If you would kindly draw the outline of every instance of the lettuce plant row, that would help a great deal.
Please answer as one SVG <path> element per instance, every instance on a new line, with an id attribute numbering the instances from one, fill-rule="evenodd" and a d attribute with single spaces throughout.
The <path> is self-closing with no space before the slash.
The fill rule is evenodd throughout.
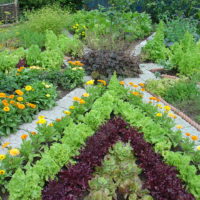
<path id="1" fill-rule="evenodd" d="M 71 161 L 71 157 L 78 154 L 77 150 L 84 145 L 88 136 L 92 135 L 104 121 L 110 119 L 111 114 L 119 115 L 132 126 L 144 133 L 145 140 L 153 144 L 154 149 L 163 156 L 166 162 L 173 166 L 177 167 L 179 172 L 178 176 L 186 183 L 188 191 L 194 195 L 196 199 L 200 199 L 200 179 L 195 165 L 189 164 L 194 161 L 194 157 L 196 156 L 196 152 L 192 151 L 188 151 L 172 152 L 173 148 L 183 142 L 184 142 L 179 132 L 175 132 L 170 130 L 172 126 L 171 122 L 167 123 L 167 117 L 163 116 L 164 121 L 151 116 L 155 114 L 156 110 L 153 106 L 148 106 L 134 97 L 130 96 L 129 90 L 121 86 L 115 76 L 113 77 L 109 85 L 107 90 L 102 97 L 98 98 L 92 106 L 88 105 L 90 112 L 80 108 L 79 111 L 74 110 L 70 116 L 73 117 L 73 121 L 65 129 L 63 138 L 61 139 L 62 143 L 54 144 L 50 149 L 46 149 L 40 161 L 38 161 L 35 165 L 26 167 L 26 173 L 19 169 L 13 176 L 8 188 L 10 193 L 10 199 L 19 200 L 24 199 L 22 200 L 36 199 L 40 198 L 42 188 L 44 185 L 45 180 L 53 179 L 60 169 Z M 41 165 L 45 165 L 51 161 L 48 160 L 54 160 L 57 164 L 59 161 L 59 166 L 49 165 L 49 163 L 47 169 Z M 71 153 L 69 154 L 65 152 L 65 146 Z M 60 157 L 62 158 L 62 162 L 60 161 Z M 34 185 L 35 189 L 31 186 Z M 83 135 L 84 141 L 82 138 Z"/>
<path id="2" fill-rule="evenodd" d="M 139 162 L 139 166 L 144 170 L 144 174 L 145 180 L 144 187 L 148 189 L 153 198 L 160 200 L 175 200 L 179 199 L 184 200 L 192 200 L 196 199 L 191 194 L 187 193 L 181 181 L 177 176 L 178 172 L 175 167 L 171 167 L 163 162 L 160 155 L 154 152 L 152 145 L 144 140 L 143 135 L 133 128 L 130 128 L 126 122 L 120 118 L 114 118 L 100 128 L 98 132 L 87 140 L 85 148 L 80 150 L 80 155 L 75 158 L 77 164 L 70 166 L 67 168 L 62 169 L 58 176 L 58 181 L 55 180 L 50 182 L 43 191 L 43 200 L 55 200 L 64 199 L 73 200 L 82 199 L 89 186 L 89 180 L 93 179 L 91 178 L 96 166 L 101 166 L 103 160 L 106 154 L 108 154 L 109 150 L 117 141 L 121 140 L 126 143 L 130 141 L 130 143 L 134 151 L 136 157 Z"/>

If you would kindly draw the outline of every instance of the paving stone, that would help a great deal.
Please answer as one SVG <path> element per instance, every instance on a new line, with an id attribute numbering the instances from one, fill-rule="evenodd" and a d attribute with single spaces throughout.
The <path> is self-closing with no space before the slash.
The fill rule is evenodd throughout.
<path id="1" fill-rule="evenodd" d="M 22 142 L 21 135 L 26 134 L 27 134 L 27 131 L 22 130 L 18 130 L 17 133 L 10 135 L 11 136 L 1 138 L 1 142 L 2 144 L 6 142 L 10 142 L 10 145 L 9 146 L 13 148 L 19 148 Z M 0 148 L 0 154 L 3 154 L 7 152 L 7 149 L 4 149 Z"/>
<path id="2" fill-rule="evenodd" d="M 52 120 L 57 120 L 55 119 L 60 118 L 66 115 L 62 112 L 65 111 L 67 109 L 67 105 L 66 108 L 60 107 L 61 106 L 57 106 L 52 109 L 47 111 L 41 111 L 37 116 L 37 117 L 41 115 L 44 116 L 46 116 L 46 118 Z"/>

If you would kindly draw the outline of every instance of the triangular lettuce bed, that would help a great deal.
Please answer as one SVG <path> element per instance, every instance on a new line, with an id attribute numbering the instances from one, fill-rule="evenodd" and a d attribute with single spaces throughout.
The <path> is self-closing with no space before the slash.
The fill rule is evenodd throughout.
<path id="1" fill-rule="evenodd" d="M 151 145 L 143 140 L 143 135 L 136 130 L 130 127 L 125 121 L 120 118 L 115 118 L 110 120 L 104 125 L 100 129 L 95 135 L 91 136 L 86 143 L 85 148 L 80 151 L 80 155 L 76 158 L 78 163 L 66 169 L 64 169 L 59 173 L 59 177 L 58 181 L 53 181 L 47 186 L 43 192 L 43 200 L 53 200 L 66 199 L 70 200 L 83 199 L 83 195 L 88 188 L 88 181 L 91 179 L 96 167 L 101 165 L 104 158 L 108 153 L 110 148 L 116 144 L 119 141 L 126 143 L 130 141 L 130 143 L 139 162 L 141 167 L 144 171 L 146 178 L 144 186 L 148 189 L 154 198 L 158 200 L 165 199 L 169 199 L 174 200 L 184 198 L 188 200 L 194 200 L 194 197 L 186 192 L 181 182 L 177 177 L 177 172 L 175 168 L 171 167 L 164 163 L 159 155 L 155 153 Z"/>
<path id="2" fill-rule="evenodd" d="M 61 143 L 54 144 L 51 148 L 44 153 L 42 159 L 36 163 L 33 167 L 28 167 L 26 173 L 19 169 L 13 176 L 8 188 L 10 193 L 10 199 L 13 200 L 32 200 L 40 198 L 42 189 L 46 180 L 53 179 L 63 166 L 69 162 L 71 157 L 78 154 L 76 153 L 82 145 L 84 145 L 88 137 L 93 135 L 99 126 L 105 121 L 110 119 L 111 114 L 119 115 L 132 126 L 136 127 L 144 133 L 145 140 L 153 144 L 156 151 L 163 155 L 166 162 L 174 166 L 176 166 L 180 173 L 180 177 L 187 183 L 187 188 L 196 198 L 200 197 L 200 176 L 196 176 L 196 168 L 189 164 L 191 160 L 187 155 L 183 155 L 178 152 L 174 152 L 170 151 L 172 145 L 176 146 L 181 140 L 181 135 L 171 131 L 171 121 L 168 122 L 167 120 L 159 121 L 153 117 L 149 111 L 151 108 L 155 113 L 155 108 L 147 104 L 143 104 L 139 105 L 138 100 L 119 84 L 117 78 L 113 77 L 108 87 L 108 89 L 103 95 L 103 96 L 96 100 L 92 107 L 91 111 L 81 118 L 81 123 L 77 124 L 73 123 L 66 127 L 65 134 Z M 187 175 L 184 171 L 188 171 Z M 32 190 L 28 189 L 32 186 Z"/>

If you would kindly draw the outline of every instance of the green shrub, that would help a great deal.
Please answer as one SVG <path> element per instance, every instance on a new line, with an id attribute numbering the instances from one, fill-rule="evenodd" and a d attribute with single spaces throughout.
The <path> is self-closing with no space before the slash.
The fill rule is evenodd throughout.
<path id="1" fill-rule="evenodd" d="M 23 48 L 28 48 L 32 45 L 37 45 L 41 48 L 44 47 L 45 35 L 44 33 L 38 32 L 28 29 L 26 25 L 21 25 L 17 31 L 19 31 L 16 33 L 18 33 L 17 37 L 19 40 L 20 47 L 21 46 L 25 47 Z"/>
<path id="2" fill-rule="evenodd" d="M 177 42 L 183 39 L 186 32 L 188 32 L 192 34 L 193 36 L 197 36 L 197 27 L 198 21 L 190 18 L 177 17 L 171 20 L 167 19 L 167 23 L 166 23 L 164 31 L 165 36 L 165 40 L 168 44 L 169 43 L 173 42 L 171 43 Z"/>
<path id="3" fill-rule="evenodd" d="M 47 31 L 45 30 L 52 30 L 55 34 L 61 33 L 61 32 L 65 26 L 67 20 L 69 16 L 68 12 L 65 11 L 60 8 L 55 6 L 53 7 L 47 6 L 49 7 L 45 7 L 39 10 L 33 11 L 31 12 L 29 11 L 25 13 L 25 16 L 27 20 L 24 24 L 27 29 L 33 32 L 44 33 Z"/>
<path id="4" fill-rule="evenodd" d="M 146 60 L 150 60 L 158 63 L 166 60 L 169 54 L 169 50 L 165 47 L 164 40 L 164 24 L 163 22 L 159 22 L 161 23 L 159 24 L 155 35 L 153 39 L 154 40 L 149 40 L 145 47 L 143 48 L 144 56 L 143 58 Z"/>
<path id="5" fill-rule="evenodd" d="M 195 82 L 188 81 L 184 80 L 180 80 L 175 83 L 175 84 L 170 87 L 167 88 L 165 93 L 163 97 L 167 101 L 171 103 L 176 103 L 193 99 L 197 98 L 200 94 L 200 90 L 197 86 Z"/>

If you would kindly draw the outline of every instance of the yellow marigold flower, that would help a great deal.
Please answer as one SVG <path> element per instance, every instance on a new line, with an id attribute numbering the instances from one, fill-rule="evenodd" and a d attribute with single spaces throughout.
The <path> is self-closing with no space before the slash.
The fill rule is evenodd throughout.
<path id="1" fill-rule="evenodd" d="M 9 150 L 9 154 L 12 156 L 16 156 L 20 154 L 20 151 L 18 149 L 14 148 L 14 149 Z"/>
<path id="2" fill-rule="evenodd" d="M 148 103 L 152 104 L 154 102 L 150 101 Z"/>
<path id="3" fill-rule="evenodd" d="M 26 92 L 27 91 L 31 91 L 32 90 L 32 86 L 28 85 L 25 87 Z"/>
<path id="4" fill-rule="evenodd" d="M 191 138 L 193 141 L 197 141 L 198 140 L 198 136 L 191 136 Z"/>
<path id="5" fill-rule="evenodd" d="M 21 102 L 22 101 L 25 99 L 22 97 L 17 97 L 17 100 Z"/>
<path id="6" fill-rule="evenodd" d="M 0 154 L 0 160 L 4 160 L 6 157 L 4 154 Z"/>
<path id="7" fill-rule="evenodd" d="M 9 95 L 8 98 L 10 99 L 12 99 L 16 96 L 14 95 Z"/>
<path id="8" fill-rule="evenodd" d="M 178 129 L 182 129 L 184 127 L 181 125 L 176 125 L 177 130 Z"/>
<path id="9" fill-rule="evenodd" d="M 139 92 L 133 92 L 131 93 L 135 96 L 139 96 Z"/>
<path id="10" fill-rule="evenodd" d="M 85 104 L 86 103 L 85 100 L 82 99 L 78 102 L 81 104 Z"/>
<path id="11" fill-rule="evenodd" d="M 105 84 L 107 84 L 105 80 L 96 80 L 101 83 L 105 86 L 107 85 Z"/>
<path id="12" fill-rule="evenodd" d="M 145 90 L 145 88 L 141 88 L 141 91 L 144 92 Z"/>
<path id="13" fill-rule="evenodd" d="M 171 107 L 169 106 L 165 106 L 163 107 L 166 111 L 170 111 L 171 109 Z"/>
<path id="14" fill-rule="evenodd" d="M 124 85 L 126 83 L 123 81 L 118 82 L 121 84 L 119 85 Z"/>
<path id="15" fill-rule="evenodd" d="M 3 143 L 1 147 L 4 148 L 6 148 L 9 144 L 10 146 L 10 142 L 5 142 L 4 145 Z"/>
<path id="16" fill-rule="evenodd" d="M 138 85 L 142 87 L 146 86 L 145 85 L 144 83 L 139 83 Z"/>
<path id="17" fill-rule="evenodd" d="M 37 119 L 43 119 L 47 117 L 41 115 L 37 117 L 39 118 Z"/>
<path id="18" fill-rule="evenodd" d="M 22 136 L 21 134 L 21 139 L 24 140 L 29 136 L 27 134 L 23 134 Z"/>
<path id="19" fill-rule="evenodd" d="M 69 111 L 65 111 L 63 112 L 67 115 L 70 115 L 72 113 Z"/>
<path id="20" fill-rule="evenodd" d="M 2 109 L 6 112 L 9 112 L 10 110 L 11 109 L 7 106 Z"/>
<path id="21" fill-rule="evenodd" d="M 75 106 L 71 106 L 69 107 L 71 110 L 75 109 Z"/>
<path id="22" fill-rule="evenodd" d="M 50 123 L 49 126 L 52 127 L 55 125 L 52 123 Z"/>
<path id="23" fill-rule="evenodd" d="M 168 116 L 175 119 L 178 117 L 172 113 L 169 113 Z"/>
<path id="24" fill-rule="evenodd" d="M 133 86 L 135 84 L 133 82 L 129 82 L 129 85 Z"/>
<path id="25" fill-rule="evenodd" d="M 93 85 L 94 84 L 94 80 L 89 80 L 91 81 L 88 81 L 84 84 L 89 85 Z"/>
<path id="26" fill-rule="evenodd" d="M 19 90 L 17 90 L 14 92 L 20 96 L 22 96 L 24 94 L 23 91 Z"/>
<path id="27" fill-rule="evenodd" d="M 158 117 L 162 117 L 162 113 L 157 113 L 156 116 Z"/>
<path id="28" fill-rule="evenodd" d="M 18 108 L 22 110 L 25 109 L 25 105 L 23 104 L 18 103 L 17 106 Z"/>
<path id="29" fill-rule="evenodd" d="M 6 98 L 6 94 L 4 93 L 0 93 L 0 98 Z"/>
<path id="30" fill-rule="evenodd" d="M 40 124 L 45 124 L 47 122 L 46 119 L 42 118 L 40 119 L 35 123 Z"/>
<path id="31" fill-rule="evenodd" d="M 5 170 L 0 170 L 0 175 L 4 175 L 5 174 Z"/>
<path id="32" fill-rule="evenodd" d="M 197 146 L 196 149 L 200 151 L 200 146 Z"/>
<path id="33" fill-rule="evenodd" d="M 49 98 L 51 95 L 49 94 L 45 94 L 47 95 L 45 96 Z"/>
<path id="34" fill-rule="evenodd" d="M 76 101 L 80 101 L 82 99 L 78 97 L 73 97 L 73 100 Z"/>
<path id="35" fill-rule="evenodd" d="M 160 104 L 155 105 L 161 109 L 164 107 Z"/>
<path id="36" fill-rule="evenodd" d="M 90 96 L 89 93 L 85 93 L 81 96 L 85 97 L 89 97 Z"/>

